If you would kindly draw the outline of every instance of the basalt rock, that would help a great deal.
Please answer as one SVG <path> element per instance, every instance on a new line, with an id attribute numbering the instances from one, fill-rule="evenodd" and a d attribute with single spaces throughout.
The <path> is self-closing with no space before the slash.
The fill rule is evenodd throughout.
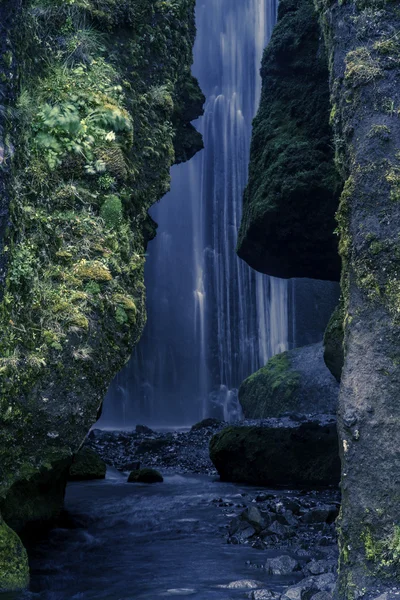
<path id="1" fill-rule="evenodd" d="M 340 464 L 335 420 L 323 417 L 303 422 L 295 421 L 289 418 L 270 419 L 254 425 L 230 426 L 215 435 L 210 442 L 210 456 L 220 476 L 223 481 L 243 482 L 256 485 L 293 487 L 304 486 L 318 486 L 337 485 L 339 481 Z"/>
<path id="2" fill-rule="evenodd" d="M 340 275 L 340 259 L 338 255 L 335 217 L 342 183 L 335 168 L 332 135 L 329 123 L 329 94 L 327 57 L 312 0 L 282 0 L 279 4 L 279 20 L 264 54 L 261 72 L 263 84 L 260 108 L 254 122 L 248 185 L 244 195 L 243 214 L 237 249 L 239 255 L 252 267 L 262 272 L 279 277 L 307 277 L 319 279 L 338 280 Z"/>
<path id="3" fill-rule="evenodd" d="M 280 354 L 269 360 L 267 365 L 245 380 L 239 388 L 239 398 L 245 417 L 251 419 L 275 417 L 280 417 L 286 413 L 311 414 L 329 414 L 334 415 L 336 412 L 339 387 L 334 378 L 324 363 L 322 342 Z"/>

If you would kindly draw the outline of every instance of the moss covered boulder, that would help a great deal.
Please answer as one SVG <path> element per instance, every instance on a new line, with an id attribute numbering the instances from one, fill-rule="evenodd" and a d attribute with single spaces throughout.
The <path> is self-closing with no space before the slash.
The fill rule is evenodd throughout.
<path id="1" fill-rule="evenodd" d="M 287 413 L 308 414 L 335 414 L 339 390 L 339 386 L 324 363 L 322 342 L 279 354 L 268 361 L 267 365 L 245 380 L 239 388 L 239 398 L 245 417 L 251 419 L 260 419 L 272 417 L 279 417 Z"/>
<path id="2" fill-rule="evenodd" d="M 254 121 L 248 184 L 244 196 L 243 214 L 237 249 L 239 255 L 252 267 L 262 272 L 279 277 L 307 277 L 319 279 L 338 280 L 340 275 L 340 262 L 337 246 L 335 214 L 341 187 L 340 179 L 335 169 L 332 136 L 329 121 L 330 114 L 327 58 L 323 43 L 313 0 L 282 0 L 279 4 L 279 19 L 263 58 L 261 73 L 263 81 L 260 109 Z"/>
<path id="3" fill-rule="evenodd" d="M 80 481 L 98 479 L 104 479 L 106 475 L 106 464 L 99 456 L 96 452 L 89 448 L 84 448 L 75 455 L 69 471 L 69 481 Z"/>
<path id="4" fill-rule="evenodd" d="M 16 591 L 21 590 L 27 587 L 29 583 L 29 570 L 27 553 L 21 541 L 16 533 L 6 525 L 6 523 L 0 517 L 0 593 L 8 591 Z"/>
<path id="5" fill-rule="evenodd" d="M 146 483 L 150 484 L 155 483 L 160 483 L 164 481 L 163 476 L 157 470 L 150 468 L 144 468 L 139 470 L 135 470 L 131 472 L 128 478 L 128 483 Z"/>
<path id="6" fill-rule="evenodd" d="M 326 365 L 338 382 L 340 382 L 344 361 L 344 332 L 343 328 L 344 314 L 344 310 L 343 301 L 341 301 L 333 313 L 327 327 L 324 336 L 324 360 Z"/>
<path id="7" fill-rule="evenodd" d="M 210 457 L 223 481 L 242 482 L 257 485 L 294 487 L 292 486 L 316 486 L 337 485 L 340 477 L 340 463 L 335 420 L 300 422 L 287 419 L 270 419 L 262 424 L 251 426 L 231 426 L 216 434 L 210 442 Z"/>

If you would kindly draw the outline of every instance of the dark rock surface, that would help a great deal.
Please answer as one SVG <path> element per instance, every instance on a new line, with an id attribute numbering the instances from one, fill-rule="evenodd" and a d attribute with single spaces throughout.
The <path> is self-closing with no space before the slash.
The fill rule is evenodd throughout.
<path id="1" fill-rule="evenodd" d="M 318 279 L 339 280 L 340 260 L 337 248 L 337 238 L 333 233 L 336 227 L 334 216 L 337 208 L 341 184 L 334 165 L 332 134 L 329 124 L 329 96 L 327 59 L 312 0 L 283 0 L 279 5 L 279 20 L 263 58 L 262 67 L 263 88 L 260 108 L 254 122 L 248 185 L 245 192 L 242 222 L 238 242 L 238 254 L 252 267 L 262 272 L 279 277 L 309 277 Z"/>
<path id="2" fill-rule="evenodd" d="M 332 315 L 325 331 L 323 344 L 324 346 L 324 360 L 327 367 L 338 382 L 340 382 L 344 361 L 344 334 L 343 330 L 344 312 L 343 301 L 341 300 Z"/>
<path id="3" fill-rule="evenodd" d="M 324 416 L 298 420 L 289 417 L 278 419 L 269 419 L 258 423 L 227 427 L 213 437 L 210 443 L 210 456 L 222 480 L 227 481 L 245 482 L 257 485 L 274 486 L 316 486 L 337 485 L 339 481 L 340 467 L 335 419 Z"/>
<path id="4" fill-rule="evenodd" d="M 338 213 L 341 255 L 343 260 L 342 291 L 344 296 L 345 326 L 344 336 L 345 358 L 341 381 L 338 414 L 339 445 L 342 464 L 342 508 L 339 533 L 341 551 L 337 599 L 377 597 L 372 594 L 374 586 L 381 587 L 383 581 L 398 581 L 400 574 L 399 562 L 400 518 L 399 487 L 400 443 L 400 367 L 399 352 L 400 328 L 399 309 L 400 273 L 397 255 L 400 230 L 400 177 L 399 172 L 400 122 L 390 108 L 400 106 L 400 49 L 398 35 L 400 20 L 397 2 L 376 2 L 372 0 L 350 0 L 346 3 L 317 1 L 330 58 L 332 116 L 335 132 L 337 160 L 346 181 Z"/>
<path id="5" fill-rule="evenodd" d="M 289 412 L 294 412 L 304 414 L 336 414 L 339 389 L 338 384 L 324 363 L 322 342 L 289 351 L 271 358 L 266 365 L 243 382 L 239 390 L 239 398 L 245 417 L 251 419 L 279 417 Z"/>
<path id="6" fill-rule="evenodd" d="M 75 455 L 69 471 L 69 481 L 80 481 L 98 479 L 104 479 L 106 474 L 106 463 L 100 458 L 98 454 L 86 446 Z"/>
<path id="7" fill-rule="evenodd" d="M 164 481 L 162 475 L 157 470 L 149 468 L 143 468 L 145 469 L 134 470 L 130 473 L 128 479 L 128 483 L 146 483 L 151 484 L 156 483 L 160 483 Z"/>

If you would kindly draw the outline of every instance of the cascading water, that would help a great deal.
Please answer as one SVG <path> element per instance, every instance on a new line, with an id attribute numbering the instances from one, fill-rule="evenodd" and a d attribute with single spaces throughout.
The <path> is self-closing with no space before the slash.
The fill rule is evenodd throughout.
<path id="1" fill-rule="evenodd" d="M 288 282 L 257 274 L 235 255 L 235 248 L 249 157 L 252 119 L 257 109 L 261 88 L 259 69 L 263 50 L 271 34 L 276 18 L 277 0 L 197 0 L 197 36 L 193 69 L 207 98 L 204 117 L 195 124 L 204 136 L 205 149 L 188 163 L 172 168 L 172 190 L 150 213 L 159 224 L 158 238 L 150 244 L 146 271 L 148 322 L 143 337 L 127 367 L 119 374 L 110 389 L 101 424 L 120 426 L 143 422 L 151 424 L 190 424 L 210 414 L 218 414 L 226 419 L 238 418 L 240 410 L 237 400 L 237 388 L 243 379 L 263 365 L 273 355 L 288 348 Z"/>

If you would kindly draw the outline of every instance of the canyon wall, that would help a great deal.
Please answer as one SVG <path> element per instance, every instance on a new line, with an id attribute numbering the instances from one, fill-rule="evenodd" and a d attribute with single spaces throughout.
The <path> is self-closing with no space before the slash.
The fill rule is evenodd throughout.
<path id="1" fill-rule="evenodd" d="M 9 526 L 18 531 L 35 522 L 43 523 L 54 517 L 61 508 L 69 463 L 99 415 L 105 391 L 118 370 L 125 364 L 142 332 L 146 320 L 143 275 L 146 245 L 156 231 L 146 211 L 168 191 L 171 165 L 191 157 L 202 145 L 201 137 L 189 123 L 202 113 L 203 96 L 190 71 L 195 30 L 193 0 L 160 1 L 156 0 L 95 0 L 66 2 L 45 0 L 0 3 L 2 35 L 0 74 L 1 91 L 9 106 L 0 110 L 1 168 L 1 230 L 0 282 L 2 289 L 0 308 L 0 540 L 0 590 L 25 587 L 28 575 L 25 551 Z"/>

